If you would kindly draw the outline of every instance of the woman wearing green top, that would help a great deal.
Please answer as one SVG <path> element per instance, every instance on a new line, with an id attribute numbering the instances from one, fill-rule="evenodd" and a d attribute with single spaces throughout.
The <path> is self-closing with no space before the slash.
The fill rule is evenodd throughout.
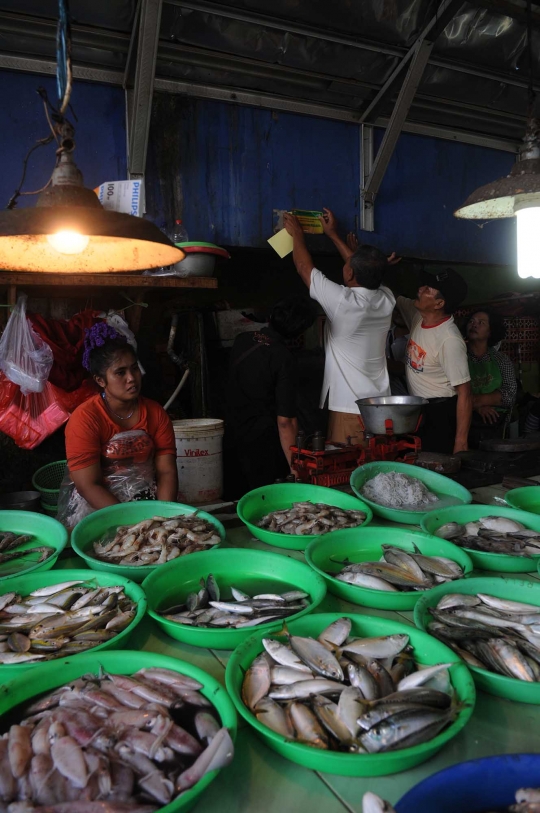
<path id="1" fill-rule="evenodd" d="M 488 309 L 475 311 L 468 319 L 465 332 L 468 348 L 468 358 L 473 398 L 473 418 L 469 435 L 469 446 L 475 448 L 481 439 L 503 437 L 516 398 L 517 384 L 513 364 L 509 357 L 495 349 L 504 338 L 505 329 L 502 317 Z"/>

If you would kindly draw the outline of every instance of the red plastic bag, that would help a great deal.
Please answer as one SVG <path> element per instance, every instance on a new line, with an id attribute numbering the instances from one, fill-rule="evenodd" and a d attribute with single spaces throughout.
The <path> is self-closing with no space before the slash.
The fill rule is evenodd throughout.
<path id="1" fill-rule="evenodd" d="M 33 449 L 54 432 L 68 420 L 69 414 L 61 404 L 57 401 L 55 389 L 49 382 L 45 382 L 43 392 L 23 395 L 19 387 L 8 380 L 2 373 L 0 379 L 0 431 L 12 438 L 20 448 Z"/>

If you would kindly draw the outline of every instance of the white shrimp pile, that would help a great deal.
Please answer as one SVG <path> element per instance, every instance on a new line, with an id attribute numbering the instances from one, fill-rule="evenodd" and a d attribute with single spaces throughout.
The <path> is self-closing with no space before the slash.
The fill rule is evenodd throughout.
<path id="1" fill-rule="evenodd" d="M 109 535 L 92 545 L 96 558 L 109 563 L 125 566 L 161 565 L 178 557 L 207 549 L 219 543 L 221 539 L 215 525 L 197 515 L 196 511 L 191 514 L 183 514 L 169 518 L 157 516 L 142 521 L 132 526 L 122 526 L 117 528 L 112 539 Z"/>
<path id="2" fill-rule="evenodd" d="M 86 675 L 40 698 L 23 712 L 26 716 L 10 727 L 0 740 L 0 810 L 11 813 L 152 813 L 192 787 L 208 772 L 228 765 L 233 758 L 234 748 L 228 729 L 221 727 L 211 704 L 200 692 L 202 684 L 175 671 L 162 668 L 144 668 L 132 676 L 114 674 Z"/>
<path id="3" fill-rule="evenodd" d="M 374 503 L 392 508 L 418 508 L 438 501 L 439 497 L 428 490 L 420 480 L 403 473 L 391 471 L 380 473 L 365 483 L 362 489 L 362 495 Z"/>

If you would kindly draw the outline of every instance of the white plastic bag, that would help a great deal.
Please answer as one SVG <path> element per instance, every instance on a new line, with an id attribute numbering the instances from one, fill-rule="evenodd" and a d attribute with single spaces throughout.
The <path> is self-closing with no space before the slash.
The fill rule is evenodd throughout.
<path id="1" fill-rule="evenodd" d="M 48 344 L 34 331 L 30 322 L 26 316 L 26 308 L 27 296 L 23 294 L 19 297 L 0 340 L 0 369 L 11 382 L 19 386 L 23 395 L 42 392 L 47 381 L 53 362 L 53 353 Z"/>

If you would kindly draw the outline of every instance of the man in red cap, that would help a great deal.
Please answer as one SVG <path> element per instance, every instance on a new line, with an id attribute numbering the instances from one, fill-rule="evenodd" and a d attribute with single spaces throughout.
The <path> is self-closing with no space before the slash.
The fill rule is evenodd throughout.
<path id="1" fill-rule="evenodd" d="M 468 450 L 468 436 L 472 412 L 472 398 L 466 346 L 461 333 L 454 322 L 453 313 L 466 296 L 467 286 L 463 278 L 450 267 L 435 274 L 425 274 L 415 300 L 398 297 L 397 304 L 411 332 L 407 348 L 406 375 L 409 394 L 428 399 L 429 403 L 424 409 L 424 422 L 420 432 L 423 451 L 455 453 Z"/>

